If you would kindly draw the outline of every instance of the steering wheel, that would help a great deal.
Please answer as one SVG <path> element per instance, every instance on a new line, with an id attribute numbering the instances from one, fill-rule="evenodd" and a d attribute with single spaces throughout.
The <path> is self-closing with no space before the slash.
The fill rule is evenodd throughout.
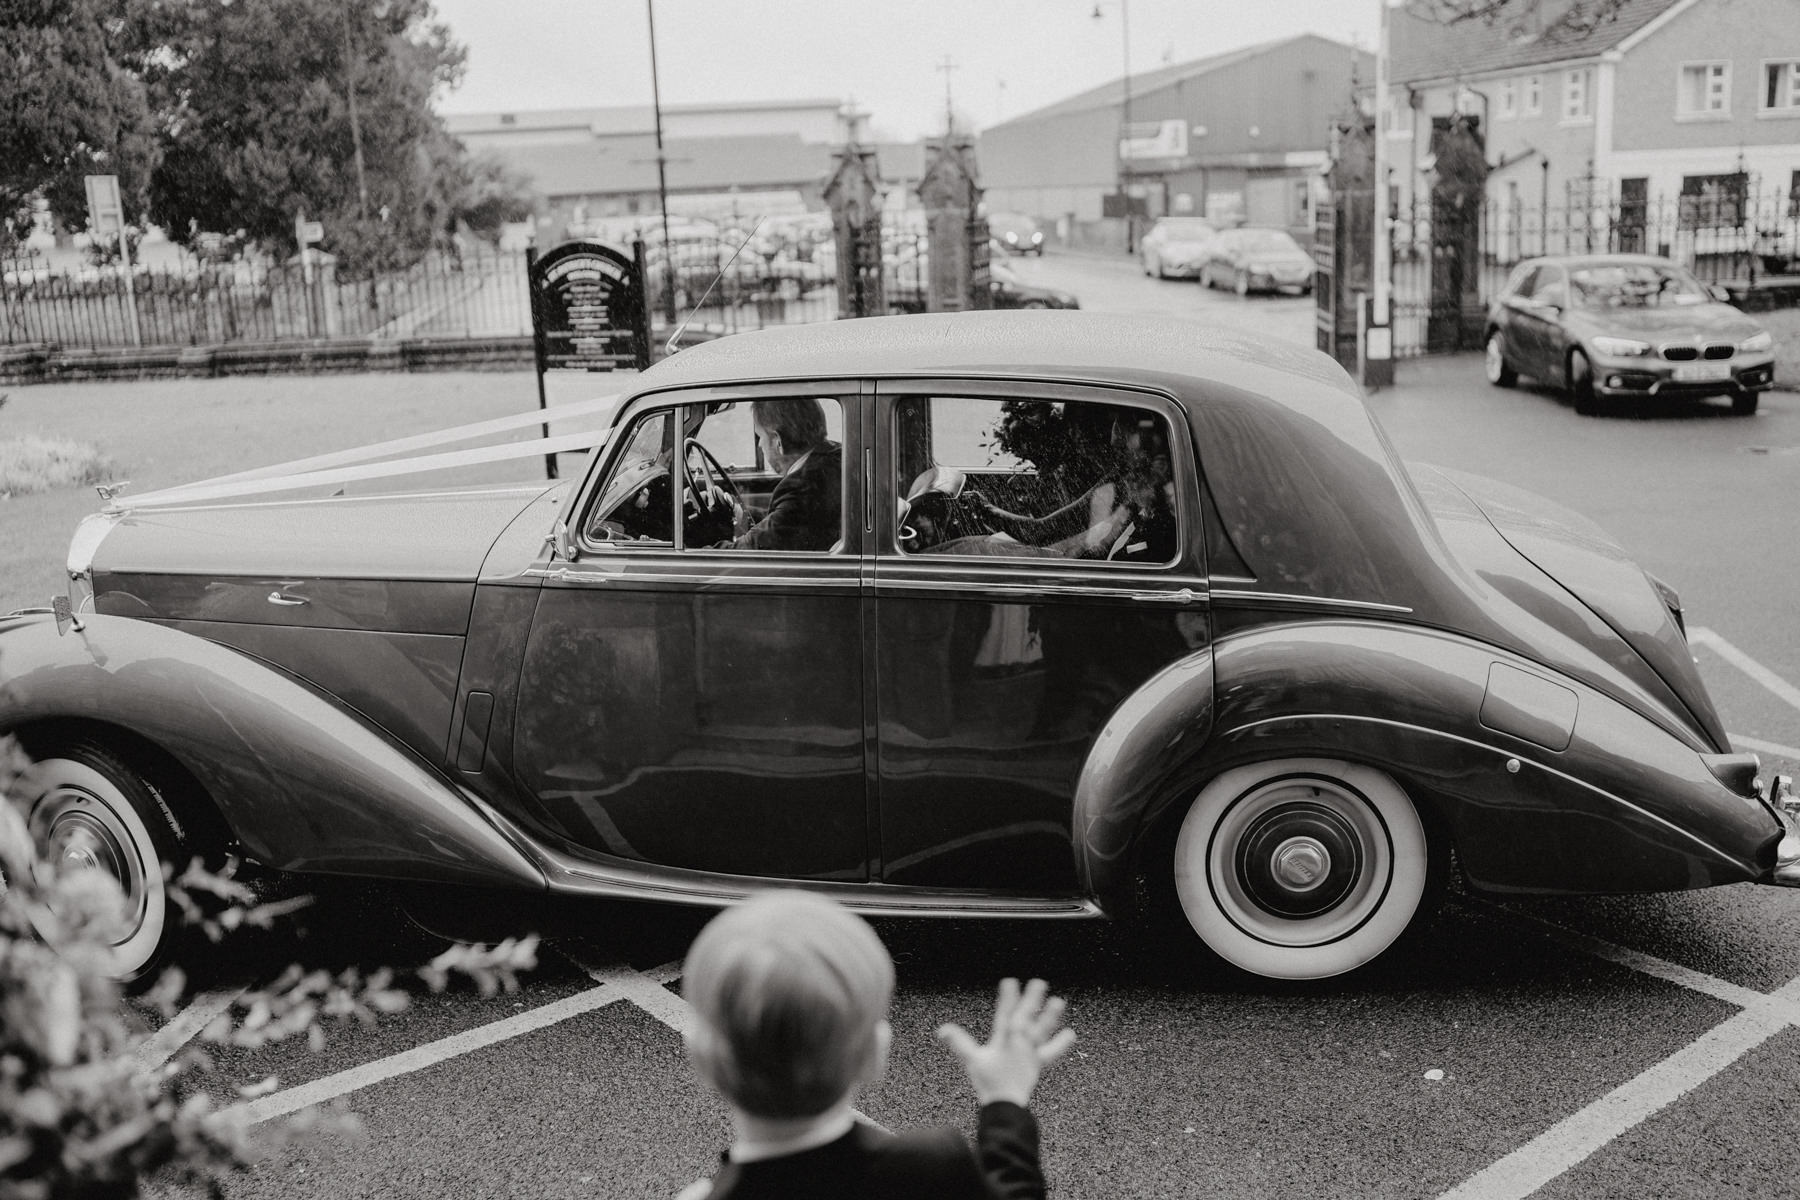
<path id="1" fill-rule="evenodd" d="M 716 508 L 723 498 L 734 508 L 741 506 L 741 495 L 734 480 L 708 449 L 695 438 L 687 438 L 684 443 L 684 457 L 690 482 L 687 499 L 691 508 L 696 514 Z M 693 481 L 698 474 L 701 486 L 695 489 Z"/>

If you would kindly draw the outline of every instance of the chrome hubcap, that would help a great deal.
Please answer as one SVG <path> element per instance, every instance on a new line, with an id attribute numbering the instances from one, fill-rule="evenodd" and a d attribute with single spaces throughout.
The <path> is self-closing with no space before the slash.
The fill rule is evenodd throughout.
<path id="1" fill-rule="evenodd" d="M 1358 829 L 1345 810 L 1329 792 L 1295 795 L 1295 788 L 1286 795 L 1274 794 L 1245 822 L 1233 862 L 1234 890 L 1249 908 L 1264 915 L 1259 919 L 1286 922 L 1316 919 L 1341 906 L 1367 884 L 1367 832 Z"/>
<path id="2" fill-rule="evenodd" d="M 1489 340 L 1486 349 L 1486 361 L 1487 369 L 1490 380 L 1498 380 L 1503 368 L 1503 360 L 1497 337 Z"/>
<path id="3" fill-rule="evenodd" d="M 133 931 L 145 916 L 149 888 L 145 866 L 128 828 L 109 806 L 83 789 L 65 786 L 53 789 L 41 798 L 33 815 L 46 858 L 64 870 L 103 870 L 120 885 Z"/>
<path id="4" fill-rule="evenodd" d="M 1272 873 L 1276 881 L 1298 892 L 1310 891 L 1322 883 L 1330 868 L 1330 853 L 1322 843 L 1313 838 L 1301 836 L 1290 839 L 1277 847 L 1272 858 Z"/>

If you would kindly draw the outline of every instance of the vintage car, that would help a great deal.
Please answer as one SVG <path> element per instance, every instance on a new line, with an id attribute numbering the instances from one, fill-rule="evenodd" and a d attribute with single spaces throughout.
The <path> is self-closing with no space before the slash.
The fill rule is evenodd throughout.
<path id="1" fill-rule="evenodd" d="M 1490 310 L 1485 338 L 1485 375 L 1497 387 L 1512 387 L 1521 374 L 1566 388 L 1578 413 L 1595 416 L 1607 406 L 1658 397 L 1728 395 L 1735 414 L 1753 415 L 1774 377 L 1773 338 L 1767 330 L 1728 303 L 1722 289 L 1709 288 L 1679 264 L 1653 255 L 1605 255 L 1535 258 L 1518 264 Z"/>
<path id="2" fill-rule="evenodd" d="M 558 419 L 613 411 L 609 431 L 362 462 L 536 425 L 538 412 L 142 496 L 118 495 L 75 531 L 58 610 L 0 617 L 0 720 L 38 760 L 25 796 L 38 837 L 58 860 L 115 874 L 135 913 L 118 949 L 122 974 L 151 971 L 180 933 L 161 895 L 166 863 L 228 850 L 276 872 L 363 876 L 486 890 L 716 906 L 772 884 L 818 889 L 870 915 L 1081 919 L 1176 911 L 1223 961 L 1262 977 L 1323 978 L 1368 964 L 1425 914 L 1453 871 L 1485 893 L 1633 892 L 1733 883 L 1800 884 L 1800 831 L 1786 789 L 1733 749 L 1686 644 L 1678 597 L 1583 519 L 1498 482 L 1400 462 L 1345 372 L 1313 350 L 1176 320 L 1054 311 L 896 316 L 751 332 L 682 350 L 636 378 L 624 397 L 557 409 Z M 579 479 L 407 489 L 408 473 L 593 447 Z M 798 503 L 808 507 L 790 538 L 757 540 Z"/>

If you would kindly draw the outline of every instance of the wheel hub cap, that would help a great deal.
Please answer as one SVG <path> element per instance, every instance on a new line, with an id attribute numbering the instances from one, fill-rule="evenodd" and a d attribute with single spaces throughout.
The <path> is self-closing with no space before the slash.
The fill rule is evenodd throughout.
<path id="1" fill-rule="evenodd" d="M 1315 917 L 1336 907 L 1353 891 L 1363 872 L 1364 854 L 1361 837 L 1345 816 L 1327 805 L 1313 801 L 1296 801 L 1276 805 L 1260 814 L 1246 830 L 1240 844 L 1236 863 L 1238 883 L 1246 900 L 1273 916 L 1294 920 Z"/>
<path id="2" fill-rule="evenodd" d="M 1330 853 L 1323 844 L 1310 837 L 1297 837 L 1284 842 L 1275 850 L 1272 861 L 1272 872 L 1278 882 L 1296 891 L 1307 891 L 1321 884 L 1330 867 Z"/>

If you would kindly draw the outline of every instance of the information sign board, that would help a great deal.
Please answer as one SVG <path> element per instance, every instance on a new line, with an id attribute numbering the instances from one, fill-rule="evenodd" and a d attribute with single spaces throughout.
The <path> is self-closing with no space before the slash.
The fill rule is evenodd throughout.
<path id="1" fill-rule="evenodd" d="M 113 235 L 122 231 L 124 223 L 118 177 L 114 175 L 86 175 L 85 179 L 86 193 L 91 228 L 96 235 Z"/>
<path id="2" fill-rule="evenodd" d="M 649 328 L 639 264 L 612 247 L 593 241 L 566 242 L 531 260 L 528 270 L 538 369 L 606 370 L 649 367 Z"/>

